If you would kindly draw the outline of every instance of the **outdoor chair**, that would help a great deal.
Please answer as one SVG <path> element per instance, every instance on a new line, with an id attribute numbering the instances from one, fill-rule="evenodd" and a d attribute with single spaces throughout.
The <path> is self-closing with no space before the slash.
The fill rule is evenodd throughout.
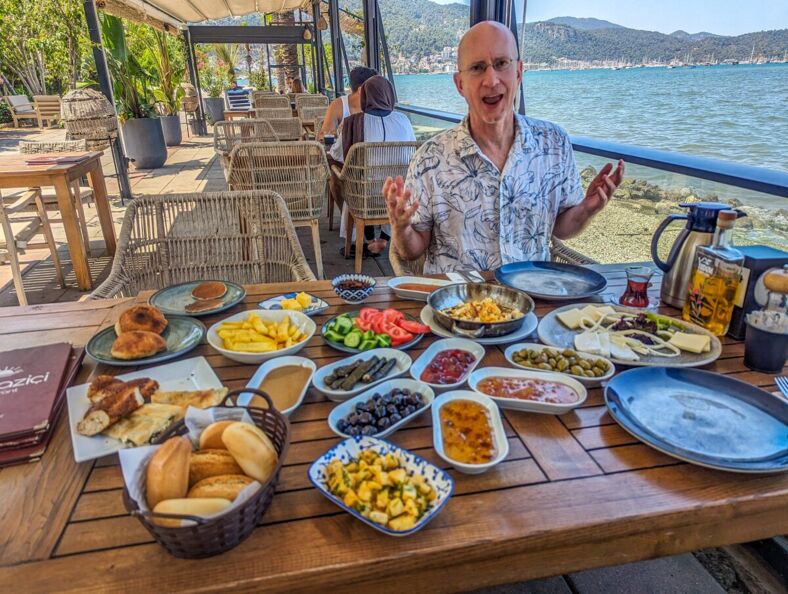
<path id="1" fill-rule="evenodd" d="M 28 119 L 38 121 L 38 115 L 36 112 L 35 107 L 29 100 L 26 95 L 13 95 L 9 96 L 6 96 L 5 99 L 9 107 L 14 127 L 19 129 L 21 120 Z"/>
<path id="2" fill-rule="evenodd" d="M 276 134 L 279 141 L 297 141 L 303 139 L 303 128 L 301 118 L 286 117 L 288 118 L 273 118 L 267 120 Z"/>
<path id="3" fill-rule="evenodd" d="M 348 215 L 346 227 L 345 258 L 349 258 L 351 251 L 353 221 L 355 221 L 356 244 L 355 263 L 355 273 L 361 273 L 364 236 L 364 228 L 369 225 L 382 225 L 390 223 L 382 191 L 383 184 L 387 177 L 406 176 L 409 163 L 420 143 L 413 141 L 407 142 L 380 142 L 358 143 L 351 146 L 342 169 L 338 176 L 343 198 L 348 207 Z M 329 203 L 329 218 L 333 218 L 333 204 Z"/>
<path id="4" fill-rule="evenodd" d="M 57 95 L 36 95 L 33 97 L 39 128 L 43 128 L 46 120 L 48 127 L 55 123 L 61 119 L 61 98 Z"/>
<path id="5" fill-rule="evenodd" d="M 267 90 L 256 90 L 251 93 L 251 99 L 252 109 L 261 108 L 265 107 L 264 103 L 263 98 L 271 97 L 275 95 L 273 91 Z"/>
<path id="6" fill-rule="evenodd" d="M 249 90 L 243 89 L 239 90 L 233 91 L 228 90 L 224 93 L 227 111 L 248 111 L 252 108 L 249 94 Z"/>
<path id="7" fill-rule="evenodd" d="M 214 139 L 214 148 L 227 178 L 230 161 L 230 152 L 236 144 L 255 142 L 273 142 L 278 141 L 278 137 L 267 120 L 259 119 L 243 119 L 237 120 L 217 122 L 213 127 Z"/>
<path id="8" fill-rule="evenodd" d="M 255 118 L 260 119 L 280 119 L 293 118 L 293 113 L 289 106 L 285 108 L 281 107 L 271 108 L 255 108 Z"/>
<path id="9" fill-rule="evenodd" d="M 26 141 L 21 141 L 19 145 L 19 152 L 23 154 L 44 154 L 68 152 L 83 152 L 87 150 L 85 139 L 78 140 L 46 142 Z M 93 191 L 90 186 L 82 186 L 79 180 L 75 180 L 70 188 L 72 201 L 74 205 L 81 231 L 82 238 L 86 254 L 90 255 L 90 240 L 87 225 L 87 220 L 83 206 L 84 202 L 92 203 Z M 49 187 L 39 189 L 44 206 L 49 211 L 59 211 L 55 190 Z M 63 219 L 53 218 L 49 222 L 60 223 Z"/>
<path id="10" fill-rule="evenodd" d="M 296 108 L 299 112 L 302 108 L 317 107 L 322 107 L 324 112 L 327 108 L 329 104 L 329 100 L 327 96 L 320 94 L 297 94 L 295 97 L 295 102 Z"/>
<path id="11" fill-rule="evenodd" d="M 312 281 L 316 279 L 305 259 L 285 203 L 281 196 L 271 191 L 226 192 L 153 195 L 136 198 L 128 205 L 121 230 L 116 253 L 109 277 L 91 294 L 90 298 L 132 297 L 144 290 L 158 289 L 175 284 L 202 279 L 220 279 L 242 284 Z"/>
<path id="12" fill-rule="evenodd" d="M 236 145 L 231 151 L 228 184 L 231 190 L 273 190 L 283 197 L 294 226 L 310 226 L 315 255 L 318 277 L 323 279 L 323 268 L 319 228 L 319 222 L 326 196 L 329 172 L 325 151 L 321 145 L 313 141 L 297 141 L 270 143 L 248 143 Z"/>
<path id="13" fill-rule="evenodd" d="M 302 121 L 306 131 L 310 136 L 314 137 L 318 130 L 314 128 L 314 123 L 317 118 L 324 118 L 326 113 L 327 107 L 323 106 L 319 106 L 317 107 L 307 107 L 299 108 L 298 112 L 298 116 Z"/>
<path id="14" fill-rule="evenodd" d="M 394 276 L 419 276 L 423 275 L 425 256 L 422 256 L 416 260 L 410 261 L 402 257 L 396 243 L 393 239 L 389 248 L 389 259 L 393 272 Z M 560 240 L 553 236 L 551 246 L 551 261 L 579 265 L 598 264 L 598 262 L 581 254 L 566 245 Z"/>
<path id="15" fill-rule="evenodd" d="M 284 109 L 291 110 L 291 105 L 290 100 L 285 96 L 272 94 L 270 95 L 258 95 L 255 99 L 255 109 Z"/>

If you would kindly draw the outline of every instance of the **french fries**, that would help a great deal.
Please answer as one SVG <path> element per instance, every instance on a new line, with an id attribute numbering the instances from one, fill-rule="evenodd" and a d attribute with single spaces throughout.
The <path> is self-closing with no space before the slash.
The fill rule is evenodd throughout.
<path id="1" fill-rule="evenodd" d="M 224 348 L 231 351 L 253 353 L 264 353 L 288 348 L 306 339 L 306 334 L 287 316 L 278 322 L 262 320 L 257 313 L 251 312 L 244 321 L 226 322 L 222 323 L 217 332 L 218 336 L 222 339 Z"/>

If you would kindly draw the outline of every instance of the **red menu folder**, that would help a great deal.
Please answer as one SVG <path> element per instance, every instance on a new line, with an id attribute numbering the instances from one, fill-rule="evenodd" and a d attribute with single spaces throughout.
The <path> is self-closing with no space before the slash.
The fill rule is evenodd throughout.
<path id="1" fill-rule="evenodd" d="M 47 430 L 59 395 L 67 367 L 72 355 L 72 346 L 66 342 L 50 345 L 0 352 L 0 441 L 7 441 Z"/>

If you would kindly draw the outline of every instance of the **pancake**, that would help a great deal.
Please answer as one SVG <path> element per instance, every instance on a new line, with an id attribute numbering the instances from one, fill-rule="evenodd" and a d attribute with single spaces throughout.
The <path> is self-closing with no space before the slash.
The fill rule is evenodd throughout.
<path id="1" fill-rule="evenodd" d="M 152 332 L 142 331 L 131 331 L 120 334 L 113 343 L 111 350 L 111 355 L 117 359 L 128 360 L 140 359 L 154 355 L 159 352 L 166 349 L 166 341 L 158 334 Z"/>
<path id="2" fill-rule="evenodd" d="M 212 300 L 221 298 L 227 292 L 227 288 L 224 283 L 217 281 L 209 281 L 197 285 L 192 291 L 192 296 L 198 300 Z"/>
<path id="3" fill-rule="evenodd" d="M 220 299 L 208 299 L 204 300 L 197 300 L 184 306 L 185 311 L 191 313 L 196 313 L 213 310 L 220 307 L 225 303 Z"/>
<path id="4" fill-rule="evenodd" d="M 145 331 L 160 334 L 166 329 L 168 322 L 160 310 L 155 307 L 148 305 L 135 305 L 124 312 L 114 326 L 117 335 L 132 331 Z"/>

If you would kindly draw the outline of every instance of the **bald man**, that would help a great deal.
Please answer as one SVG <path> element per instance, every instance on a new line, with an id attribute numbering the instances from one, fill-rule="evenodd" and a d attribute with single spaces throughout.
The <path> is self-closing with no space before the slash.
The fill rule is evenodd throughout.
<path id="1" fill-rule="evenodd" d="M 458 48 L 458 62 L 454 80 L 458 92 L 467 102 L 468 114 L 460 124 L 431 138 L 415 153 L 405 180 L 387 178 L 383 190 L 390 218 L 395 248 L 405 259 L 414 260 L 426 254 L 424 273 L 441 273 L 458 270 L 489 270 L 510 262 L 550 259 L 550 237 L 568 239 L 580 233 L 595 214 L 602 210 L 622 180 L 624 168 L 620 160 L 614 172 L 611 164 L 605 165 L 583 194 L 570 140 L 564 130 L 557 125 L 514 113 L 514 100 L 522 78 L 523 64 L 517 57 L 516 41 L 510 30 L 498 22 L 486 21 L 473 26 L 463 37 Z"/>

